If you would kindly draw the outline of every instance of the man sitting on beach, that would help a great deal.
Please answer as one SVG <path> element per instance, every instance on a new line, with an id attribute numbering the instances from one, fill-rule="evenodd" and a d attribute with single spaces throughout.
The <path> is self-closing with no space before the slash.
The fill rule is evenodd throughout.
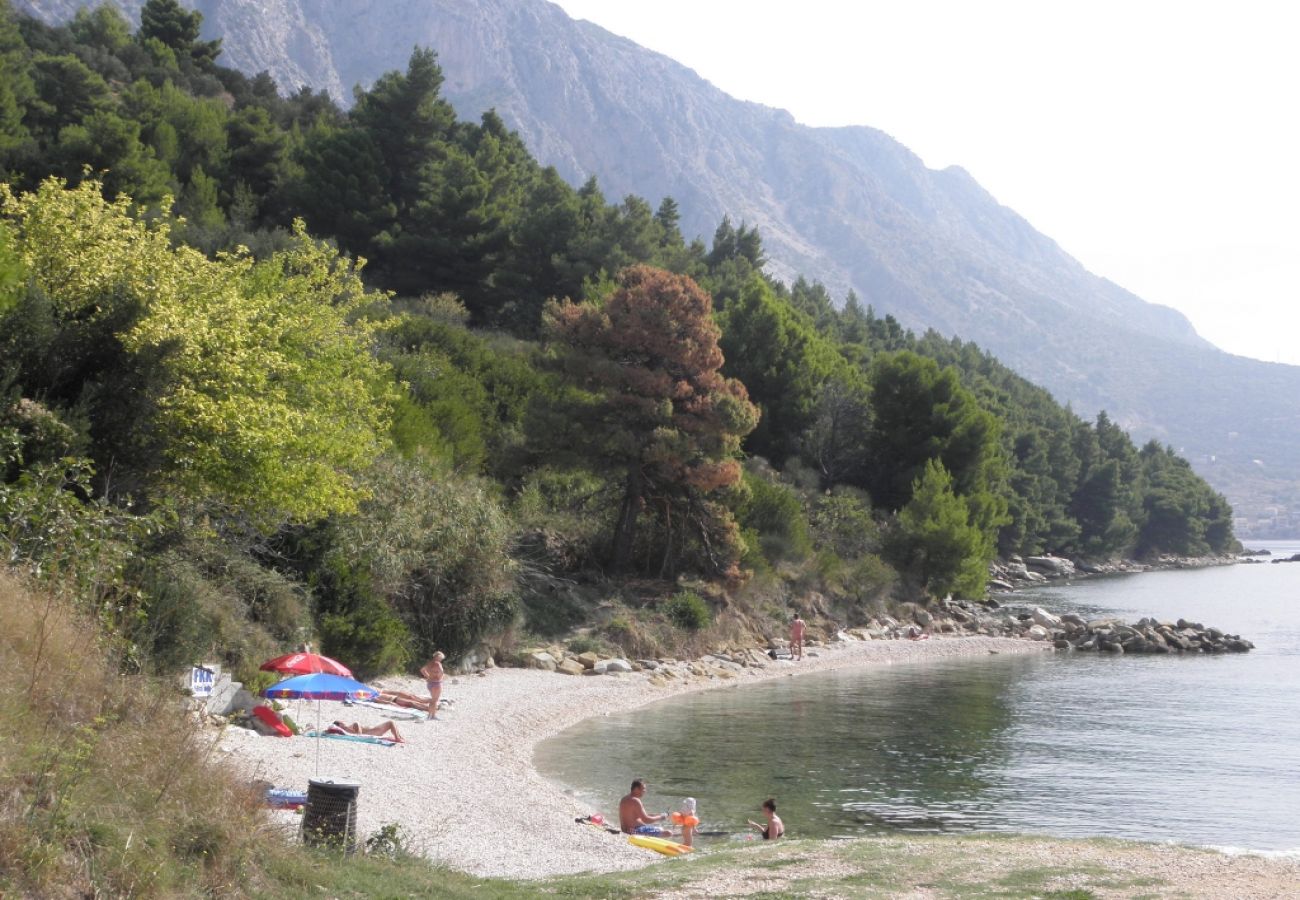
<path id="1" fill-rule="evenodd" d="M 669 830 L 653 824 L 665 818 L 665 814 L 648 814 L 645 810 L 641 799 L 647 790 L 642 779 L 632 780 L 630 792 L 619 801 L 620 827 L 623 833 L 656 836 L 668 836 Z"/>

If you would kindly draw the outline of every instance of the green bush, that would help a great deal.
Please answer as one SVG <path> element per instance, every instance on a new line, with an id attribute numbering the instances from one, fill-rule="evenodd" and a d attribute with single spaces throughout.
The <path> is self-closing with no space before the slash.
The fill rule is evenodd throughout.
<path id="1" fill-rule="evenodd" d="M 358 677 L 367 678 L 382 674 L 405 671 L 412 661 L 410 631 L 387 604 L 381 599 L 369 597 L 344 614 L 330 614 L 322 617 L 319 625 L 322 651 L 332 657 L 346 662 Z"/>
<path id="2" fill-rule="evenodd" d="M 762 550 L 766 558 L 772 561 L 805 559 L 813 552 L 808 522 L 798 495 L 793 489 L 761 472 L 745 471 L 744 484 L 748 495 L 739 505 L 736 518 L 743 529 L 757 532 Z"/>
<path id="3" fill-rule="evenodd" d="M 599 640 L 588 635 L 581 635 L 573 638 L 567 644 L 567 648 L 571 653 L 578 654 L 590 652 L 598 652 L 601 648 L 601 644 Z"/>
<path id="4" fill-rule="evenodd" d="M 138 614 L 130 622 L 125 634 L 136 644 L 154 671 L 163 672 L 186 667 L 196 662 L 216 661 L 237 672 L 255 671 L 257 666 L 299 640 L 309 623 L 300 588 L 271 570 L 254 571 L 257 564 L 228 547 L 186 543 L 141 560 L 132 575 L 144 599 Z"/>
<path id="5" fill-rule="evenodd" d="M 508 552 L 510 533 L 508 518 L 483 484 L 474 480 L 436 481 L 410 462 L 384 457 L 367 475 L 365 486 L 372 496 L 355 515 L 336 520 L 319 540 L 326 546 L 316 576 L 353 569 L 356 584 L 335 586 L 333 590 L 363 588 L 378 601 L 352 612 L 352 604 L 331 596 L 326 585 L 319 601 L 323 612 L 348 614 L 349 623 L 321 620 L 322 633 L 355 640 L 363 627 L 382 627 L 385 637 L 397 631 L 386 623 L 389 607 L 411 634 L 410 650 L 418 657 L 441 649 L 453 660 L 473 648 L 486 635 L 511 623 L 516 614 L 515 565 Z"/>
<path id="6" fill-rule="evenodd" d="M 664 605 L 664 612 L 672 623 L 680 628 L 691 631 L 697 631 L 707 627 L 711 622 L 712 616 L 707 603 L 697 594 L 691 591 L 682 591 L 670 598 Z"/>

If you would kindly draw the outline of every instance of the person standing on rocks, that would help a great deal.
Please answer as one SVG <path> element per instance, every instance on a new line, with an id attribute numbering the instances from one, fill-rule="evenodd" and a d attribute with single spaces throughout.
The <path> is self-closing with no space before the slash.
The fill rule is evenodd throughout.
<path id="1" fill-rule="evenodd" d="M 802 660 L 803 652 L 803 644 L 806 628 L 806 624 L 797 612 L 791 623 L 790 632 L 790 653 L 792 659 Z"/>
<path id="2" fill-rule="evenodd" d="M 421 668 L 420 673 L 426 680 L 426 684 L 430 694 L 430 698 L 428 710 L 428 719 L 433 720 L 437 718 L 436 714 L 440 697 L 444 675 L 444 669 L 442 663 L 445 656 L 441 651 L 437 651 L 427 663 Z"/>
<path id="3" fill-rule="evenodd" d="M 634 779 L 631 784 L 630 792 L 621 799 L 619 805 L 620 828 L 623 833 L 662 837 L 670 834 L 669 830 L 654 824 L 665 818 L 665 814 L 650 814 L 645 811 L 642 799 L 646 791 L 646 787 L 642 779 Z"/>

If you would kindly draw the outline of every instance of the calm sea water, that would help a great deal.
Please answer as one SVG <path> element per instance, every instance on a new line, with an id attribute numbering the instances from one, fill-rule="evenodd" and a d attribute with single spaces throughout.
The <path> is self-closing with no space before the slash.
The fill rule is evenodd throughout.
<path id="1" fill-rule="evenodd" d="M 870 671 L 823 673 L 695 695 L 583 723 L 538 747 L 538 768 L 608 814 L 634 776 L 648 780 L 647 808 L 665 812 L 685 796 L 697 797 L 704 830 L 718 833 L 712 840 L 737 839 L 766 796 L 775 796 L 791 836 L 826 838 L 892 831 L 944 832 L 978 830 L 1156 840 L 1300 855 L 1300 563 L 1235 566 L 1088 580 L 1003 597 L 1004 602 L 1085 614 L 1196 620 L 1251 639 L 1258 647 L 1249 654 L 1217 656 L 999 655 L 945 662 L 908 663 Z M 1267 542 L 1276 556 L 1300 552 L 1300 542 Z"/>

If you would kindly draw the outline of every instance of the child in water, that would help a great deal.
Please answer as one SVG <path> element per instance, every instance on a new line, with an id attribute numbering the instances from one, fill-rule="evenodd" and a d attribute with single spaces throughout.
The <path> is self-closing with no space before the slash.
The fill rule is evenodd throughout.
<path id="1" fill-rule="evenodd" d="M 693 838 L 695 830 L 698 826 L 700 821 L 696 813 L 696 802 L 694 798 L 688 797 L 683 800 L 679 811 L 671 813 L 671 821 L 675 824 L 680 825 L 682 829 L 682 835 L 680 843 L 693 847 Z"/>

